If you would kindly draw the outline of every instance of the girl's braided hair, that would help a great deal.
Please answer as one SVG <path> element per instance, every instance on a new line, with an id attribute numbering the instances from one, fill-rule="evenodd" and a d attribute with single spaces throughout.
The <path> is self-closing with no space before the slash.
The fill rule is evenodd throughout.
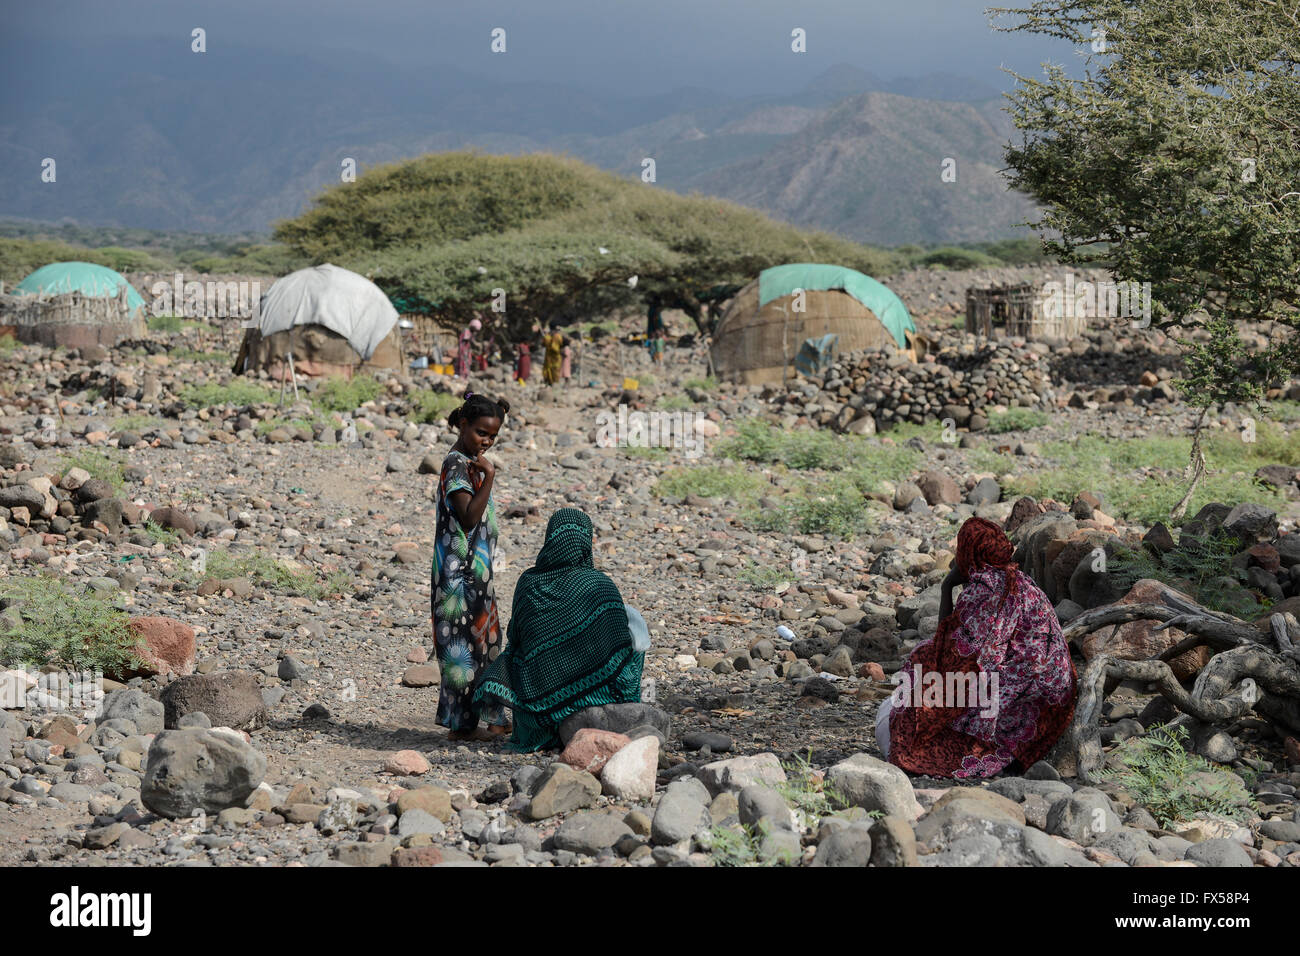
<path id="1" fill-rule="evenodd" d="M 455 429 L 482 417 L 499 418 L 503 423 L 511 405 L 504 399 L 492 399 L 480 393 L 466 392 L 463 403 L 448 415 L 448 424 Z"/>

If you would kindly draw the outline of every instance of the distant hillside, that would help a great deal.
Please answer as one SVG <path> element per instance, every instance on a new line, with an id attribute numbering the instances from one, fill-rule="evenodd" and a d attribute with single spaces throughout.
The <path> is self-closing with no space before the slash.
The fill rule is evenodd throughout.
<path id="1" fill-rule="evenodd" d="M 339 182 L 342 159 L 352 157 L 362 168 L 428 153 L 472 147 L 491 153 L 564 152 L 629 178 L 639 176 L 643 157 L 656 158 L 659 187 L 683 193 L 698 191 L 729 198 L 802 226 L 835 231 L 871 243 L 980 241 L 1012 236 L 1030 206 L 1001 187 L 996 171 L 1009 126 L 988 89 L 944 74 L 885 82 L 852 66 L 833 67 L 798 94 L 740 100 L 696 88 L 632 99 L 615 90 L 603 96 L 546 83 L 512 84 L 435 69 L 415 75 L 376 61 L 325 62 L 235 45 L 198 57 L 182 46 L 161 55 L 155 43 L 138 42 L 75 51 L 77 69 L 67 70 L 68 51 L 36 45 L 17 51 L 7 70 L 24 81 L 0 91 L 0 216 L 205 233 L 266 233 L 275 221 L 297 216 L 322 189 Z M 939 184 L 938 165 L 946 155 L 959 159 L 958 183 Z M 40 163 L 48 155 L 58 162 L 58 182 L 40 182 Z M 943 101 L 907 98 L 900 91 L 946 97 Z"/>

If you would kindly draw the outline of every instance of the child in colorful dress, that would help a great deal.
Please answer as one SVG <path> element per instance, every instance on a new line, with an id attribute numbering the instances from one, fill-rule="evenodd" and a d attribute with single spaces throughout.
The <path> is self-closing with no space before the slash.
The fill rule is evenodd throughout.
<path id="1" fill-rule="evenodd" d="M 448 423 L 459 430 L 459 438 L 443 462 L 437 493 L 437 522 L 431 585 L 434 635 L 442 682 L 436 722 L 451 729 L 451 740 L 484 739 L 512 732 L 503 706 L 493 698 L 476 705 L 472 697 L 485 667 L 499 655 L 503 646 L 493 581 L 493 562 L 498 534 L 497 517 L 492 495 L 496 467 L 483 455 L 493 444 L 509 409 L 509 403 L 467 391 L 464 403 L 449 415 Z M 486 732 L 479 727 L 480 721 L 487 724 Z"/>

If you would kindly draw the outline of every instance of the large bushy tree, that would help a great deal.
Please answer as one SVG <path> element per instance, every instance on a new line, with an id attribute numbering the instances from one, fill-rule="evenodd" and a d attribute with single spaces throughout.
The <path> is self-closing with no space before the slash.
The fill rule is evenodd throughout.
<path id="1" fill-rule="evenodd" d="M 715 291 L 746 282 L 767 266 L 796 261 L 826 261 L 880 275 L 893 270 L 900 262 L 898 255 L 827 234 L 801 230 L 736 204 L 707 197 L 677 195 L 662 188 L 622 178 L 568 158 L 545 155 L 514 157 L 448 152 L 375 168 L 320 195 L 311 211 L 277 226 L 275 237 L 315 262 L 331 261 L 371 276 L 390 295 L 416 304 L 451 329 L 490 309 L 504 291 L 505 311 L 501 325 L 512 339 L 524 338 L 534 323 L 567 322 L 616 310 L 658 305 L 686 308 L 704 328 Z"/>
<path id="2" fill-rule="evenodd" d="M 1300 7 L 1292 0 L 1039 0 L 1025 7 L 992 9 L 995 28 L 1054 36 L 1073 44 L 1085 59 L 1082 77 L 1072 77 L 1062 66 L 1048 65 L 1042 78 L 1020 77 L 1009 108 L 1023 140 L 1006 151 L 1013 186 L 1034 196 L 1046 211 L 1037 225 L 1060 235 L 1046 247 L 1068 264 L 1110 262 L 1117 280 L 1151 283 L 1154 327 L 1174 328 L 1186 351 L 1185 396 L 1200 412 L 1193 441 L 1192 487 L 1174 513 L 1180 517 L 1205 466 L 1197 439 L 1206 410 L 1221 402 L 1259 401 L 1268 386 L 1300 367 L 1300 73 Z M 1244 349 L 1237 330 L 1246 321 L 1275 322 L 1268 349 Z"/>

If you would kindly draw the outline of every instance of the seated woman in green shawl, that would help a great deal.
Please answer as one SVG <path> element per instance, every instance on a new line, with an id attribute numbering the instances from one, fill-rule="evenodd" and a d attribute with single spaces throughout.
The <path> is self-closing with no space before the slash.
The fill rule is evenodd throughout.
<path id="1" fill-rule="evenodd" d="M 552 514 L 535 566 L 521 575 L 515 589 L 505 648 L 485 671 L 474 699 L 497 697 L 513 710 L 512 749 L 528 753 L 559 744 L 558 727 L 567 717 L 590 706 L 639 701 L 644 652 L 635 649 L 627 609 L 613 580 L 593 568 L 593 528 L 590 518 L 580 510 L 565 508 Z"/>

